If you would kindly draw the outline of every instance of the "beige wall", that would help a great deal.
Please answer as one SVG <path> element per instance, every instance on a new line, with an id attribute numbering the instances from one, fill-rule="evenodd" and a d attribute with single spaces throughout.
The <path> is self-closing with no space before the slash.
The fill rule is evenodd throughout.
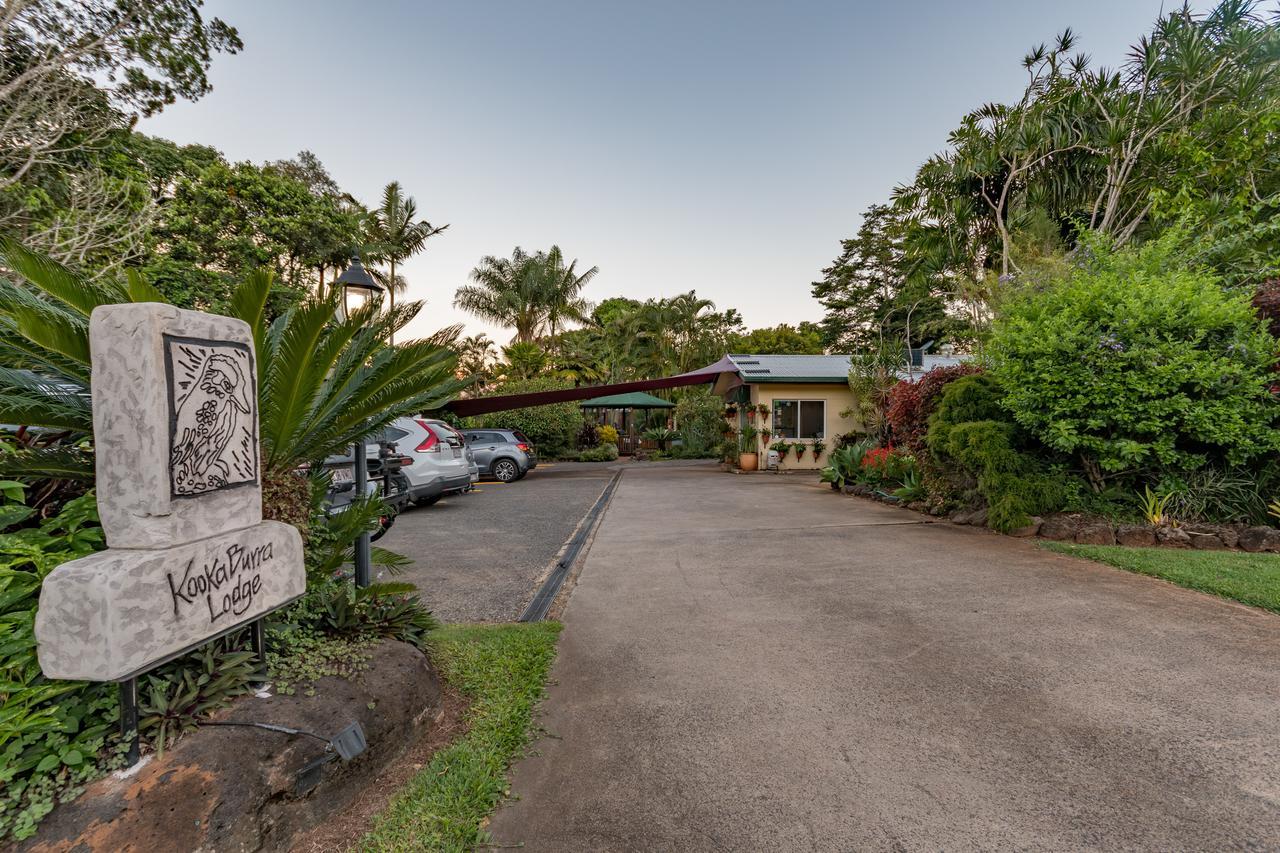
<path id="1" fill-rule="evenodd" d="M 855 429 L 857 425 L 855 419 L 841 415 L 853 407 L 852 394 L 847 384 L 791 383 L 759 383 L 750 386 L 751 404 L 764 403 L 772 413 L 772 401 L 776 399 L 811 400 L 825 401 L 824 429 L 823 433 L 826 450 L 820 458 L 815 459 L 811 449 L 806 450 L 803 458 L 797 461 L 794 453 L 789 453 L 779 466 L 781 470 L 815 470 L 825 466 L 836 437 Z M 765 466 L 766 453 L 762 452 L 760 462 L 761 469 Z M 790 443 L 795 444 L 797 439 L 786 439 Z M 806 440 L 798 440 L 803 444 L 812 444 Z M 772 427 L 772 416 L 767 424 Z"/>

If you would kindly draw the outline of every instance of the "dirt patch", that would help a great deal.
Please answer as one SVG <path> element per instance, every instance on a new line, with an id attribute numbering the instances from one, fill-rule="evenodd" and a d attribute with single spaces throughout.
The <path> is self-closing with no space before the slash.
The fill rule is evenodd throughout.
<path id="1" fill-rule="evenodd" d="M 442 689 L 440 710 L 436 722 L 425 730 L 423 737 L 411 745 L 402 756 L 385 767 L 381 773 L 367 781 L 367 787 L 342 810 L 331 815 L 311 832 L 299 834 L 292 839 L 289 849 L 298 853 L 338 853 L 356 849 L 360 840 L 373 826 L 374 820 L 389 804 L 393 797 L 427 765 L 438 750 L 447 746 L 467 733 L 465 714 L 470 702 L 445 684 Z"/>

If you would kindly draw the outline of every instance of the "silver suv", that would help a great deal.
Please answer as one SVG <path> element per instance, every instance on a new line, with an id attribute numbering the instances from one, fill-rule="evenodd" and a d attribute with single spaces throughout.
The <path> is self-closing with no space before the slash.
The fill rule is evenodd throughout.
<path id="1" fill-rule="evenodd" d="M 406 417 L 398 419 L 385 429 L 384 440 L 394 442 L 403 460 L 402 472 L 408 478 L 410 498 L 419 506 L 429 506 L 444 496 L 468 490 L 471 486 L 470 465 L 461 436 L 446 424 L 433 420 Z"/>
<path id="2" fill-rule="evenodd" d="M 464 429 L 463 434 L 481 472 L 502 482 L 512 482 L 523 477 L 537 465 L 536 449 L 527 437 L 518 430 L 496 429 Z"/>

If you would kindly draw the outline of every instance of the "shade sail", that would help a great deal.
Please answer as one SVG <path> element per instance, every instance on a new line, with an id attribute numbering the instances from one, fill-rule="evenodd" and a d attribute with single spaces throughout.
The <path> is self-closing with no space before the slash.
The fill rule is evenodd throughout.
<path id="1" fill-rule="evenodd" d="M 645 409 L 656 409 L 675 408 L 674 403 L 644 392 L 632 392 L 589 399 L 579 404 L 582 408 Z"/>
<path id="2" fill-rule="evenodd" d="M 454 400 L 444 407 L 459 416 L 470 416 L 555 403 L 589 400 L 604 396 L 713 383 L 725 372 L 736 373 L 737 367 L 726 357 L 713 364 L 693 371 L 659 379 L 643 380 L 596 386 L 588 386 L 558 390 Z"/>

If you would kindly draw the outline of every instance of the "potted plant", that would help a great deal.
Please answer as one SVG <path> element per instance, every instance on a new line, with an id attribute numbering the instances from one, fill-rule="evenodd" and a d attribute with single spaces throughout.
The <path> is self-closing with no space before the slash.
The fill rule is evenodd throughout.
<path id="1" fill-rule="evenodd" d="M 763 427 L 758 431 L 763 445 L 768 446 L 772 435 L 771 430 L 767 427 Z"/>
<path id="2" fill-rule="evenodd" d="M 813 441 L 812 446 L 815 461 L 819 461 L 826 448 L 825 442 L 820 438 L 818 438 Z"/>
<path id="3" fill-rule="evenodd" d="M 755 408 L 757 413 L 760 418 L 762 423 L 770 417 L 770 410 L 768 405 L 762 403 L 757 405 Z"/>
<path id="4" fill-rule="evenodd" d="M 740 469 L 744 471 L 755 471 L 758 467 L 757 438 L 759 434 L 755 427 L 750 422 L 739 432 L 739 447 L 738 464 Z"/>
<path id="5" fill-rule="evenodd" d="M 732 419 L 737 417 L 738 413 L 738 406 L 734 403 L 728 403 L 725 407 L 723 415 L 727 419 Z"/>
<path id="6" fill-rule="evenodd" d="M 798 462 L 803 457 L 806 447 L 806 445 L 801 442 L 797 442 L 791 446 L 794 451 Z"/>

